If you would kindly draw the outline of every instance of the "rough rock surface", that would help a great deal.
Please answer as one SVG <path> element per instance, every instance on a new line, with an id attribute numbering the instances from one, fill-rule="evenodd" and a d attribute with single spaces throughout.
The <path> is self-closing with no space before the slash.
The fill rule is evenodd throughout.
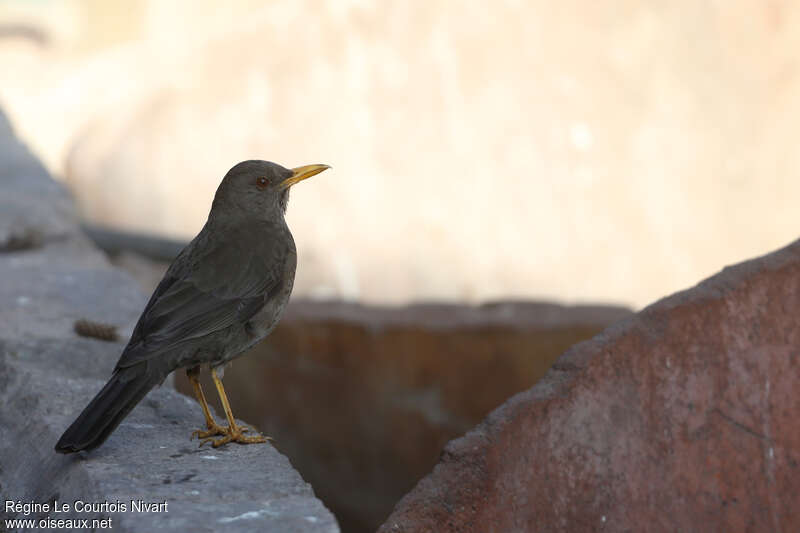
<path id="1" fill-rule="evenodd" d="M 0 427 L 4 428 L 0 443 L 0 494 L 3 500 L 70 503 L 78 499 L 88 503 L 121 501 L 128 506 L 128 512 L 50 512 L 24 516 L 23 512 L 0 510 L 0 530 L 14 529 L 2 520 L 15 518 L 90 519 L 110 517 L 114 531 L 255 531 L 338 531 L 337 523 L 286 459 L 271 446 L 229 446 L 218 450 L 200 449 L 189 438 L 190 432 L 204 423 L 196 403 L 166 386 L 150 393 L 101 448 L 87 454 L 59 455 L 52 448 L 62 431 L 100 388 L 116 362 L 123 345 L 77 337 L 73 331 L 73 321 L 83 317 L 130 327 L 147 299 L 131 278 L 113 268 L 79 231 L 68 194 L 48 177 L 36 160 L 15 140 L 4 116 L 0 112 L 0 303 Z M 131 499 L 167 503 L 166 512 L 131 513 Z"/>
<path id="2" fill-rule="evenodd" d="M 345 531 L 373 531 L 384 521 L 397 501 L 434 467 L 446 442 L 467 432 L 510 396 L 532 386 L 567 348 L 600 332 L 605 326 L 630 314 L 627 309 L 611 307 L 565 307 L 553 304 L 510 302 L 475 307 L 427 304 L 400 308 L 384 308 L 334 302 L 293 301 L 279 326 L 268 339 L 225 371 L 237 411 L 276 438 L 276 445 L 313 485 L 321 499 L 334 511 Z M 177 388 L 191 395 L 190 385 L 182 376 L 177 376 Z"/>
<path id="3" fill-rule="evenodd" d="M 469 434 L 448 444 L 437 467 L 408 494 L 381 528 L 382 533 L 420 531 L 498 532 L 511 531 L 800 531 L 800 467 L 800 397 L 797 393 L 800 364 L 800 249 L 799 241 L 775 253 L 731 267 L 693 288 L 664 299 L 563 354 L 541 382 L 505 403 Z"/>

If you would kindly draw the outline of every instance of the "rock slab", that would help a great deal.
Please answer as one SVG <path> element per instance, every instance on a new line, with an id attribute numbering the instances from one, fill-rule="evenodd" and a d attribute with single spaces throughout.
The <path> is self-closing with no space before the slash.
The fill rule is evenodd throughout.
<path id="1" fill-rule="evenodd" d="M 693 288 L 660 301 L 563 354 L 540 383 L 509 400 L 465 436 L 448 443 L 435 470 L 404 497 L 379 531 L 383 533 L 427 531 L 490 532 L 519 531 L 800 531 L 800 467 L 800 397 L 797 393 L 800 373 L 800 249 L 799 240 L 780 251 L 728 268 Z"/>
<path id="2" fill-rule="evenodd" d="M 76 319 L 87 318 L 130 327 L 147 301 L 131 278 L 111 266 L 80 232 L 68 193 L 54 182 L 14 136 L 4 116 L 0 115 L 0 302 L 0 427 L 5 428 L 0 439 L 0 531 L 18 529 L 6 519 L 48 520 L 104 520 L 114 531 L 256 531 L 337 532 L 337 522 L 285 458 L 270 445 L 229 446 L 216 450 L 198 447 L 188 436 L 204 422 L 197 404 L 166 385 L 150 393 L 101 447 L 91 452 L 63 456 L 52 449 L 60 434 L 104 384 L 124 345 L 77 337 L 72 328 Z M 51 505 L 51 510 L 31 513 L 6 506 L 6 500 Z M 156 511 L 140 512 L 132 508 L 139 501 L 156 506 Z M 54 502 L 71 504 L 71 511 L 53 512 Z M 74 508 L 77 500 L 90 505 L 88 511 Z M 105 503 L 124 504 L 126 509 L 101 507 Z M 54 529 L 59 524 L 52 522 L 36 530 Z"/>

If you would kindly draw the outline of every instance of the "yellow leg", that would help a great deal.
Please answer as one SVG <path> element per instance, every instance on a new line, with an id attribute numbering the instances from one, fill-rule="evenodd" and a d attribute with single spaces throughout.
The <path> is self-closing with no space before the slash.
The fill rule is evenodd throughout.
<path id="1" fill-rule="evenodd" d="M 266 442 L 270 439 L 259 434 L 248 436 L 243 434 L 251 430 L 251 428 L 238 426 L 233 416 L 222 382 L 217 373 L 216 368 L 211 368 L 211 375 L 214 382 L 229 424 L 228 428 L 223 428 L 224 434 L 220 439 L 206 438 L 201 442 L 201 446 L 207 442 L 211 442 L 213 447 L 218 447 L 229 442 L 237 442 L 243 444 L 258 443 L 262 443 Z"/>
<path id="2" fill-rule="evenodd" d="M 191 433 L 190 440 L 196 436 L 201 439 L 205 439 L 212 436 L 219 435 L 225 435 L 227 428 L 218 425 L 212 416 L 202 389 L 201 385 L 198 380 L 199 367 L 194 367 L 186 370 L 186 374 L 192 385 L 197 399 L 201 406 L 207 425 L 207 430 L 197 430 Z"/>

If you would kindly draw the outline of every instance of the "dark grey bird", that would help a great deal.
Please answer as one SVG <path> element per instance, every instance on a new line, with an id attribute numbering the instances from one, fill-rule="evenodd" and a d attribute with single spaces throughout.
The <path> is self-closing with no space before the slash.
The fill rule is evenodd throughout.
<path id="1" fill-rule="evenodd" d="M 310 165 L 289 169 L 270 162 L 253 160 L 239 163 L 226 174 L 217 190 L 207 222 L 199 233 L 174 260 L 146 306 L 108 382 L 65 432 L 55 446 L 57 452 L 68 453 L 92 449 L 102 444 L 144 396 L 176 369 L 185 368 L 204 413 L 207 429 L 192 433 L 215 447 L 232 441 L 242 443 L 266 442 L 267 438 L 258 434 L 244 435 L 252 429 L 236 425 L 221 380 L 225 365 L 269 334 L 279 321 L 292 290 L 296 266 L 296 250 L 294 240 L 284 218 L 291 186 L 327 169 L 328 165 Z M 229 425 L 221 426 L 213 420 L 197 377 L 202 365 L 208 365 Z"/>

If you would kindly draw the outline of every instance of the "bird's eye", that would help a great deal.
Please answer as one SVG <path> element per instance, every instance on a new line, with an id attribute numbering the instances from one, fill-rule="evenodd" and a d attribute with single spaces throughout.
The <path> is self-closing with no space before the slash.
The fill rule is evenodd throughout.
<path id="1" fill-rule="evenodd" d="M 256 183 L 257 188 L 261 190 L 265 189 L 269 184 L 269 179 L 263 176 L 261 176 L 257 178 Z"/>

